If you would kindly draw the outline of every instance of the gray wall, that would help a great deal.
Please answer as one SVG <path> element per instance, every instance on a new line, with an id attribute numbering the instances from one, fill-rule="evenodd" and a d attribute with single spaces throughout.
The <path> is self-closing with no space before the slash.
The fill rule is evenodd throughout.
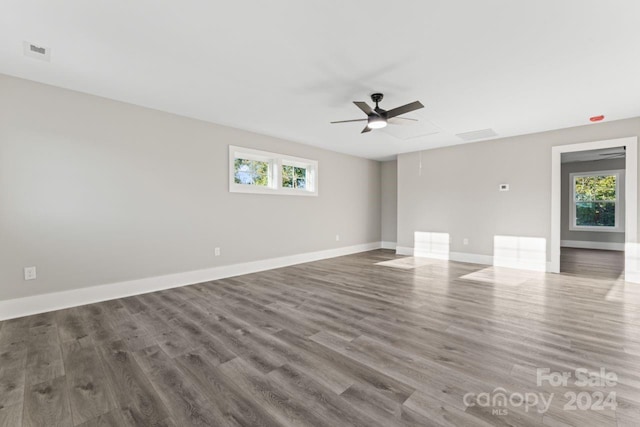
<path id="1" fill-rule="evenodd" d="M 0 74 L 0 300 L 308 252 L 380 241 L 380 163 L 273 138 L 6 76 Z M 319 197 L 303 197 L 228 193 L 228 144 L 319 160 Z M 38 268 L 38 280 L 23 282 L 23 267 L 34 265 Z M 222 256 L 214 258 L 214 247 L 221 247 Z"/>
<path id="2" fill-rule="evenodd" d="M 381 230 L 382 240 L 386 242 L 397 242 L 397 161 L 394 160 L 381 163 L 381 203 L 382 207 L 381 212 Z"/>
<path id="3" fill-rule="evenodd" d="M 601 171 L 625 169 L 625 158 L 613 159 L 568 163 L 563 163 L 561 171 L 561 196 L 562 200 L 561 211 L 561 239 L 565 240 L 598 242 L 605 242 L 624 243 L 625 239 L 625 232 L 610 232 L 574 231 L 569 229 L 570 219 L 570 182 L 569 177 L 571 173 L 582 172 Z M 625 217 L 625 208 L 624 197 L 622 197 L 618 209 L 620 213 L 620 221 L 624 225 Z M 622 180 L 619 190 L 621 195 L 625 195 L 625 181 Z"/>
<path id="4" fill-rule="evenodd" d="M 493 255 L 493 235 L 503 235 L 546 238 L 547 244 L 547 260 L 550 258 L 551 146 L 618 138 L 640 135 L 640 117 L 572 128 L 437 149 L 422 152 L 422 175 L 419 174 L 419 152 L 398 155 L 398 246 L 413 247 L 414 231 L 446 232 L 450 234 L 452 252 L 461 252 L 481 255 Z M 510 192 L 498 192 L 499 183 L 510 183 Z M 469 246 L 463 246 L 463 238 L 469 238 Z"/>

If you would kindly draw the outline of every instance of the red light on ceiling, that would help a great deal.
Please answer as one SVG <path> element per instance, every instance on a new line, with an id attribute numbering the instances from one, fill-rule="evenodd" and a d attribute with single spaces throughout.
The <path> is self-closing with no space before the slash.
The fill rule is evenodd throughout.
<path id="1" fill-rule="evenodd" d="M 597 122 L 602 121 L 605 117 L 604 115 L 600 115 L 598 116 L 594 116 L 589 119 L 592 122 Z"/>

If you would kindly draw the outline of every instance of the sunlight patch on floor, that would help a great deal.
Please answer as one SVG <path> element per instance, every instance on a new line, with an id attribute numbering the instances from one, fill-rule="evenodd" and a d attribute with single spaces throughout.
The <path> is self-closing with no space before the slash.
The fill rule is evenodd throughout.
<path id="1" fill-rule="evenodd" d="M 463 279 L 489 283 L 513 286 L 517 286 L 521 285 L 527 281 L 533 279 L 539 279 L 543 278 L 544 274 L 539 272 L 501 267 L 489 267 L 464 275 L 459 278 Z"/>
<path id="2" fill-rule="evenodd" d="M 621 280 L 623 273 L 618 278 L 614 284 L 609 290 L 605 296 L 605 301 L 613 301 L 624 302 L 628 299 L 624 296 L 626 295 L 625 288 L 625 282 Z"/>
<path id="3" fill-rule="evenodd" d="M 408 270 L 417 268 L 426 265 L 433 264 L 438 261 L 433 259 L 428 258 L 416 257 L 407 257 L 386 261 L 375 263 L 378 265 Z"/>

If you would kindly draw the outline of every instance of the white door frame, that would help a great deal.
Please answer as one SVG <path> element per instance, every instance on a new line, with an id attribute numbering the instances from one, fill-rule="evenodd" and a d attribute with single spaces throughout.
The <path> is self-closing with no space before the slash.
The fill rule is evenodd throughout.
<path id="1" fill-rule="evenodd" d="M 548 272 L 560 273 L 561 216 L 561 157 L 562 153 L 619 147 L 626 146 L 625 167 L 625 248 L 638 243 L 637 227 L 638 223 L 637 217 L 638 203 L 638 136 L 607 140 L 557 146 L 552 147 L 551 230 L 551 260 Z M 629 268 L 631 263 L 625 263 L 625 274 Z M 629 271 L 626 277 L 631 277 L 633 272 Z"/>

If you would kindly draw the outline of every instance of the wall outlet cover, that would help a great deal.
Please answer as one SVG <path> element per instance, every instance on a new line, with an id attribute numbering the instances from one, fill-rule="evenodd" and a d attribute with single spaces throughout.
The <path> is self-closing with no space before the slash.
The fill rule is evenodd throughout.
<path id="1" fill-rule="evenodd" d="M 35 280 L 37 276 L 36 271 L 36 267 L 34 266 L 30 267 L 25 267 L 24 270 L 24 280 Z"/>

